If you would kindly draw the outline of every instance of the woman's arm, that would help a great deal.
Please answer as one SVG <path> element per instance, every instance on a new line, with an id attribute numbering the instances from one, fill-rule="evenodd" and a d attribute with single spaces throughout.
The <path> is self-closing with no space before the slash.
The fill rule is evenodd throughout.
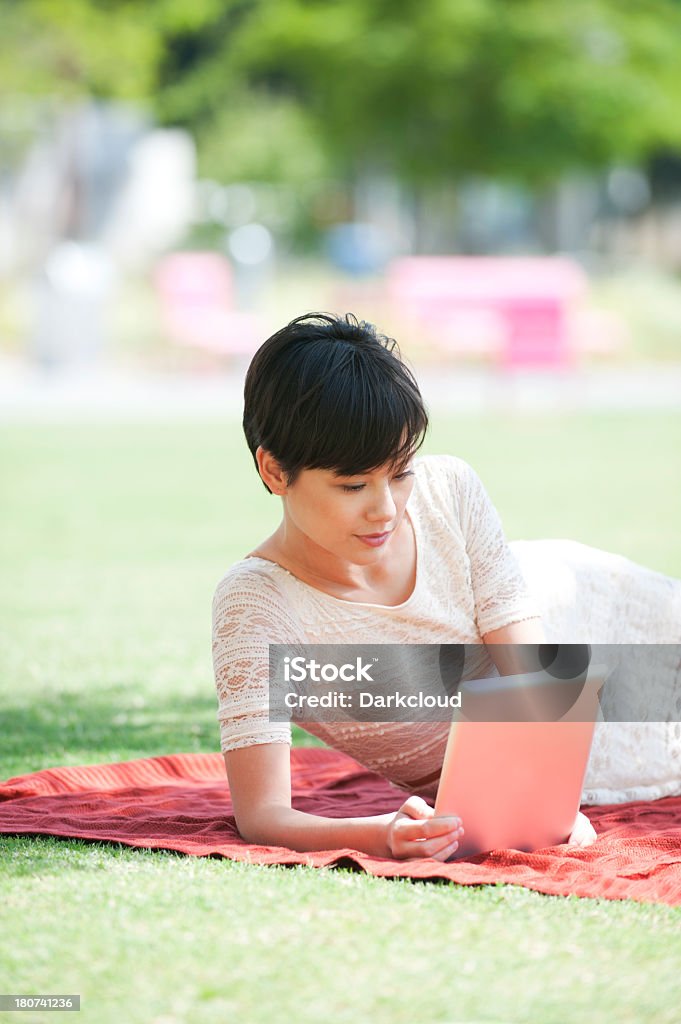
<path id="1" fill-rule="evenodd" d="M 282 845 L 301 852 L 349 847 L 374 855 L 399 858 L 430 857 L 445 860 L 456 848 L 461 822 L 453 817 L 435 817 L 433 809 L 417 796 L 409 797 L 396 813 L 367 817 L 329 818 L 302 812 L 291 808 L 290 745 L 274 740 L 290 730 L 282 724 L 268 722 L 269 644 L 305 642 L 304 633 L 287 603 L 267 573 L 242 572 L 229 573 L 217 588 L 213 604 L 213 655 L 223 746 L 230 746 L 247 718 L 251 723 L 253 736 L 264 733 L 267 738 L 224 754 L 238 830 L 247 841 L 268 845 Z"/>
<path id="2" fill-rule="evenodd" d="M 508 675 L 537 670 L 541 667 L 537 656 L 538 646 L 546 641 L 540 617 L 526 620 L 489 632 L 483 636 L 484 643 L 490 645 L 490 653 L 495 664 L 501 675 Z M 578 812 L 572 832 L 568 839 L 568 844 L 580 847 L 590 846 L 597 839 L 597 835 L 588 818 L 582 812 Z"/>
<path id="3" fill-rule="evenodd" d="M 490 655 L 501 675 L 513 675 L 529 671 L 538 671 L 541 667 L 538 656 L 538 646 L 545 643 L 545 638 L 541 618 L 531 618 L 486 633 L 482 638 L 484 643 L 490 646 Z"/>
<path id="4" fill-rule="evenodd" d="M 228 752 L 224 756 L 237 826 L 245 841 L 259 844 L 284 846 L 301 852 L 344 848 L 351 848 L 376 856 L 400 859 L 432 857 L 443 862 L 455 851 L 463 831 L 459 818 L 448 816 L 435 817 L 433 809 L 421 798 L 411 795 L 397 812 L 367 817 L 329 818 L 298 811 L 291 807 L 290 753 L 287 744 L 260 744 Z"/>

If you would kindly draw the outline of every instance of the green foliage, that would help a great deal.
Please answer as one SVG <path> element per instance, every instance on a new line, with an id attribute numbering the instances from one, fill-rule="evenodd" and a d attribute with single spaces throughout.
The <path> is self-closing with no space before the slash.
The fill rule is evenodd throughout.
<path id="1" fill-rule="evenodd" d="M 240 94 L 218 111 L 209 122 L 201 122 L 196 131 L 200 171 L 203 175 L 225 181 L 275 182 L 283 181 L 302 189 L 327 175 L 329 170 L 326 152 L 316 135 L 314 121 L 302 106 L 289 97 L 250 90 Z"/>
<path id="2" fill-rule="evenodd" d="M 93 0 L 71 0 L 66 4 L 50 0 L 26 0 L 19 4 L 4 0 L 0 4 L 0 16 L 4 44 L 0 61 L 0 84 L 5 92 L 24 93 L 39 96 L 47 94 L 62 99 L 73 99 L 86 94 L 133 100 L 147 100 L 153 92 L 162 41 L 153 19 L 139 16 L 139 6 L 131 2 L 98 3 Z"/>
<path id="3" fill-rule="evenodd" d="M 244 31 L 244 46 L 254 70 L 286 79 L 317 114 L 319 123 L 341 155 L 388 168 L 409 177 L 428 180 L 468 173 L 487 173 L 525 179 L 548 179 L 567 168 L 603 164 L 615 157 L 633 159 L 664 143 L 673 146 L 681 143 L 681 125 L 673 112 L 681 97 L 681 71 L 676 45 L 681 31 L 681 9 L 670 0 L 627 6 L 605 0 L 578 0 L 549 4 L 536 0 L 435 0 L 425 5 L 415 0 L 404 0 L 399 4 L 327 3 L 320 0 L 279 0 L 261 4 Z"/>
<path id="4" fill-rule="evenodd" d="M 371 167 L 417 181 L 435 181 L 477 172 L 529 182 L 547 182 L 566 170 L 604 165 L 614 159 L 636 160 L 661 147 L 681 147 L 681 63 L 678 59 L 681 7 L 675 0 L 650 0 L 645 5 L 606 0 L 437 0 L 374 0 L 150 0 L 142 6 L 126 0 L 26 0 L 21 5 L 0 0 L 5 48 L 0 63 L 0 84 L 17 91 L 73 96 L 83 92 L 150 101 L 163 121 L 187 125 L 197 133 L 206 165 L 230 176 L 236 172 L 270 180 L 300 180 L 301 164 L 316 170 L 326 151 L 346 174 Z M 231 165 L 219 152 L 218 137 L 234 151 Z"/>

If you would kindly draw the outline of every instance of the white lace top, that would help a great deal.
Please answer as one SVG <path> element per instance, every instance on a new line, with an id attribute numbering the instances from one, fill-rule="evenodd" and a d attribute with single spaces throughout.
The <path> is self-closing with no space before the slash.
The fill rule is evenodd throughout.
<path id="1" fill-rule="evenodd" d="M 548 640 L 566 642 L 653 642 L 609 635 L 606 622 L 612 599 L 603 610 L 603 591 L 621 595 L 621 572 L 648 584 L 640 603 L 649 603 L 654 593 L 676 585 L 675 598 L 681 608 L 681 584 L 617 558 L 571 542 L 549 541 L 506 543 L 499 518 L 476 472 L 462 460 L 451 456 L 428 456 L 415 460 L 415 485 L 406 508 L 416 539 L 417 562 L 416 583 L 411 596 L 397 607 L 345 601 L 314 589 L 271 561 L 252 556 L 234 564 L 218 585 L 213 602 L 213 654 L 222 752 L 256 744 L 290 741 L 290 726 L 268 721 L 269 643 L 481 643 L 484 633 L 542 614 Z M 447 723 L 311 723 L 309 731 L 407 790 L 434 794 L 447 738 Z M 624 753 L 625 770 L 618 752 L 634 727 L 613 722 L 598 726 L 583 796 L 589 802 L 652 797 L 681 790 L 681 727 L 668 726 L 651 780 L 641 765 L 640 749 L 635 772 L 628 748 Z M 466 662 L 466 678 L 494 674 L 496 670 L 483 645 L 477 658 Z M 596 630 L 608 635 L 590 636 L 591 614 L 597 610 L 602 618 Z M 574 562 L 583 564 L 578 600 Z M 681 637 L 666 635 L 657 642 L 674 642 Z"/>

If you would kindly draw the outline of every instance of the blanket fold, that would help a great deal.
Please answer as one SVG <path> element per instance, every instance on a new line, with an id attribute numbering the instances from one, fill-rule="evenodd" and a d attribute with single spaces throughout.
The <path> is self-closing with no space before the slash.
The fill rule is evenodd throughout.
<path id="1" fill-rule="evenodd" d="M 356 867 L 376 876 L 447 880 L 466 885 L 513 883 L 550 895 L 568 895 L 681 905 L 681 796 L 652 801 L 586 808 L 599 837 L 594 846 L 581 850 L 562 845 L 530 853 L 505 849 L 446 864 L 430 859 L 403 861 L 374 857 L 346 848 L 304 854 L 280 847 L 246 844 L 236 831 L 222 755 L 181 753 L 119 763 L 51 768 L 0 782 L 0 833 L 15 835 L 48 835 L 118 843 L 133 847 L 171 850 L 195 856 L 217 856 L 259 864 Z M 397 810 L 406 795 L 343 754 L 324 748 L 294 748 L 291 753 L 293 804 L 299 810 L 331 817 L 372 815 Z"/>

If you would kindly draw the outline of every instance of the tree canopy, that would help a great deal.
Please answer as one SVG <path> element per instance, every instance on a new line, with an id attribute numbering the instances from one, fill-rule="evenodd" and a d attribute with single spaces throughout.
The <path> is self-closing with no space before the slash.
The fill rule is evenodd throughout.
<path id="1" fill-rule="evenodd" d="M 298 179 L 321 171 L 325 159 L 343 174 L 370 168 L 415 181 L 449 180 L 472 173 L 543 183 L 570 169 L 600 167 L 614 160 L 637 161 L 660 149 L 681 150 L 681 60 L 681 5 L 675 0 L 623 3 L 619 0 L 385 0 L 148 0 L 143 6 L 126 0 L 26 0 L 22 3 L 0 0 L 5 47 L 0 62 L 0 84 L 5 91 L 115 97 L 147 103 L 165 123 L 185 125 L 195 131 L 205 172 L 224 178 Z"/>

